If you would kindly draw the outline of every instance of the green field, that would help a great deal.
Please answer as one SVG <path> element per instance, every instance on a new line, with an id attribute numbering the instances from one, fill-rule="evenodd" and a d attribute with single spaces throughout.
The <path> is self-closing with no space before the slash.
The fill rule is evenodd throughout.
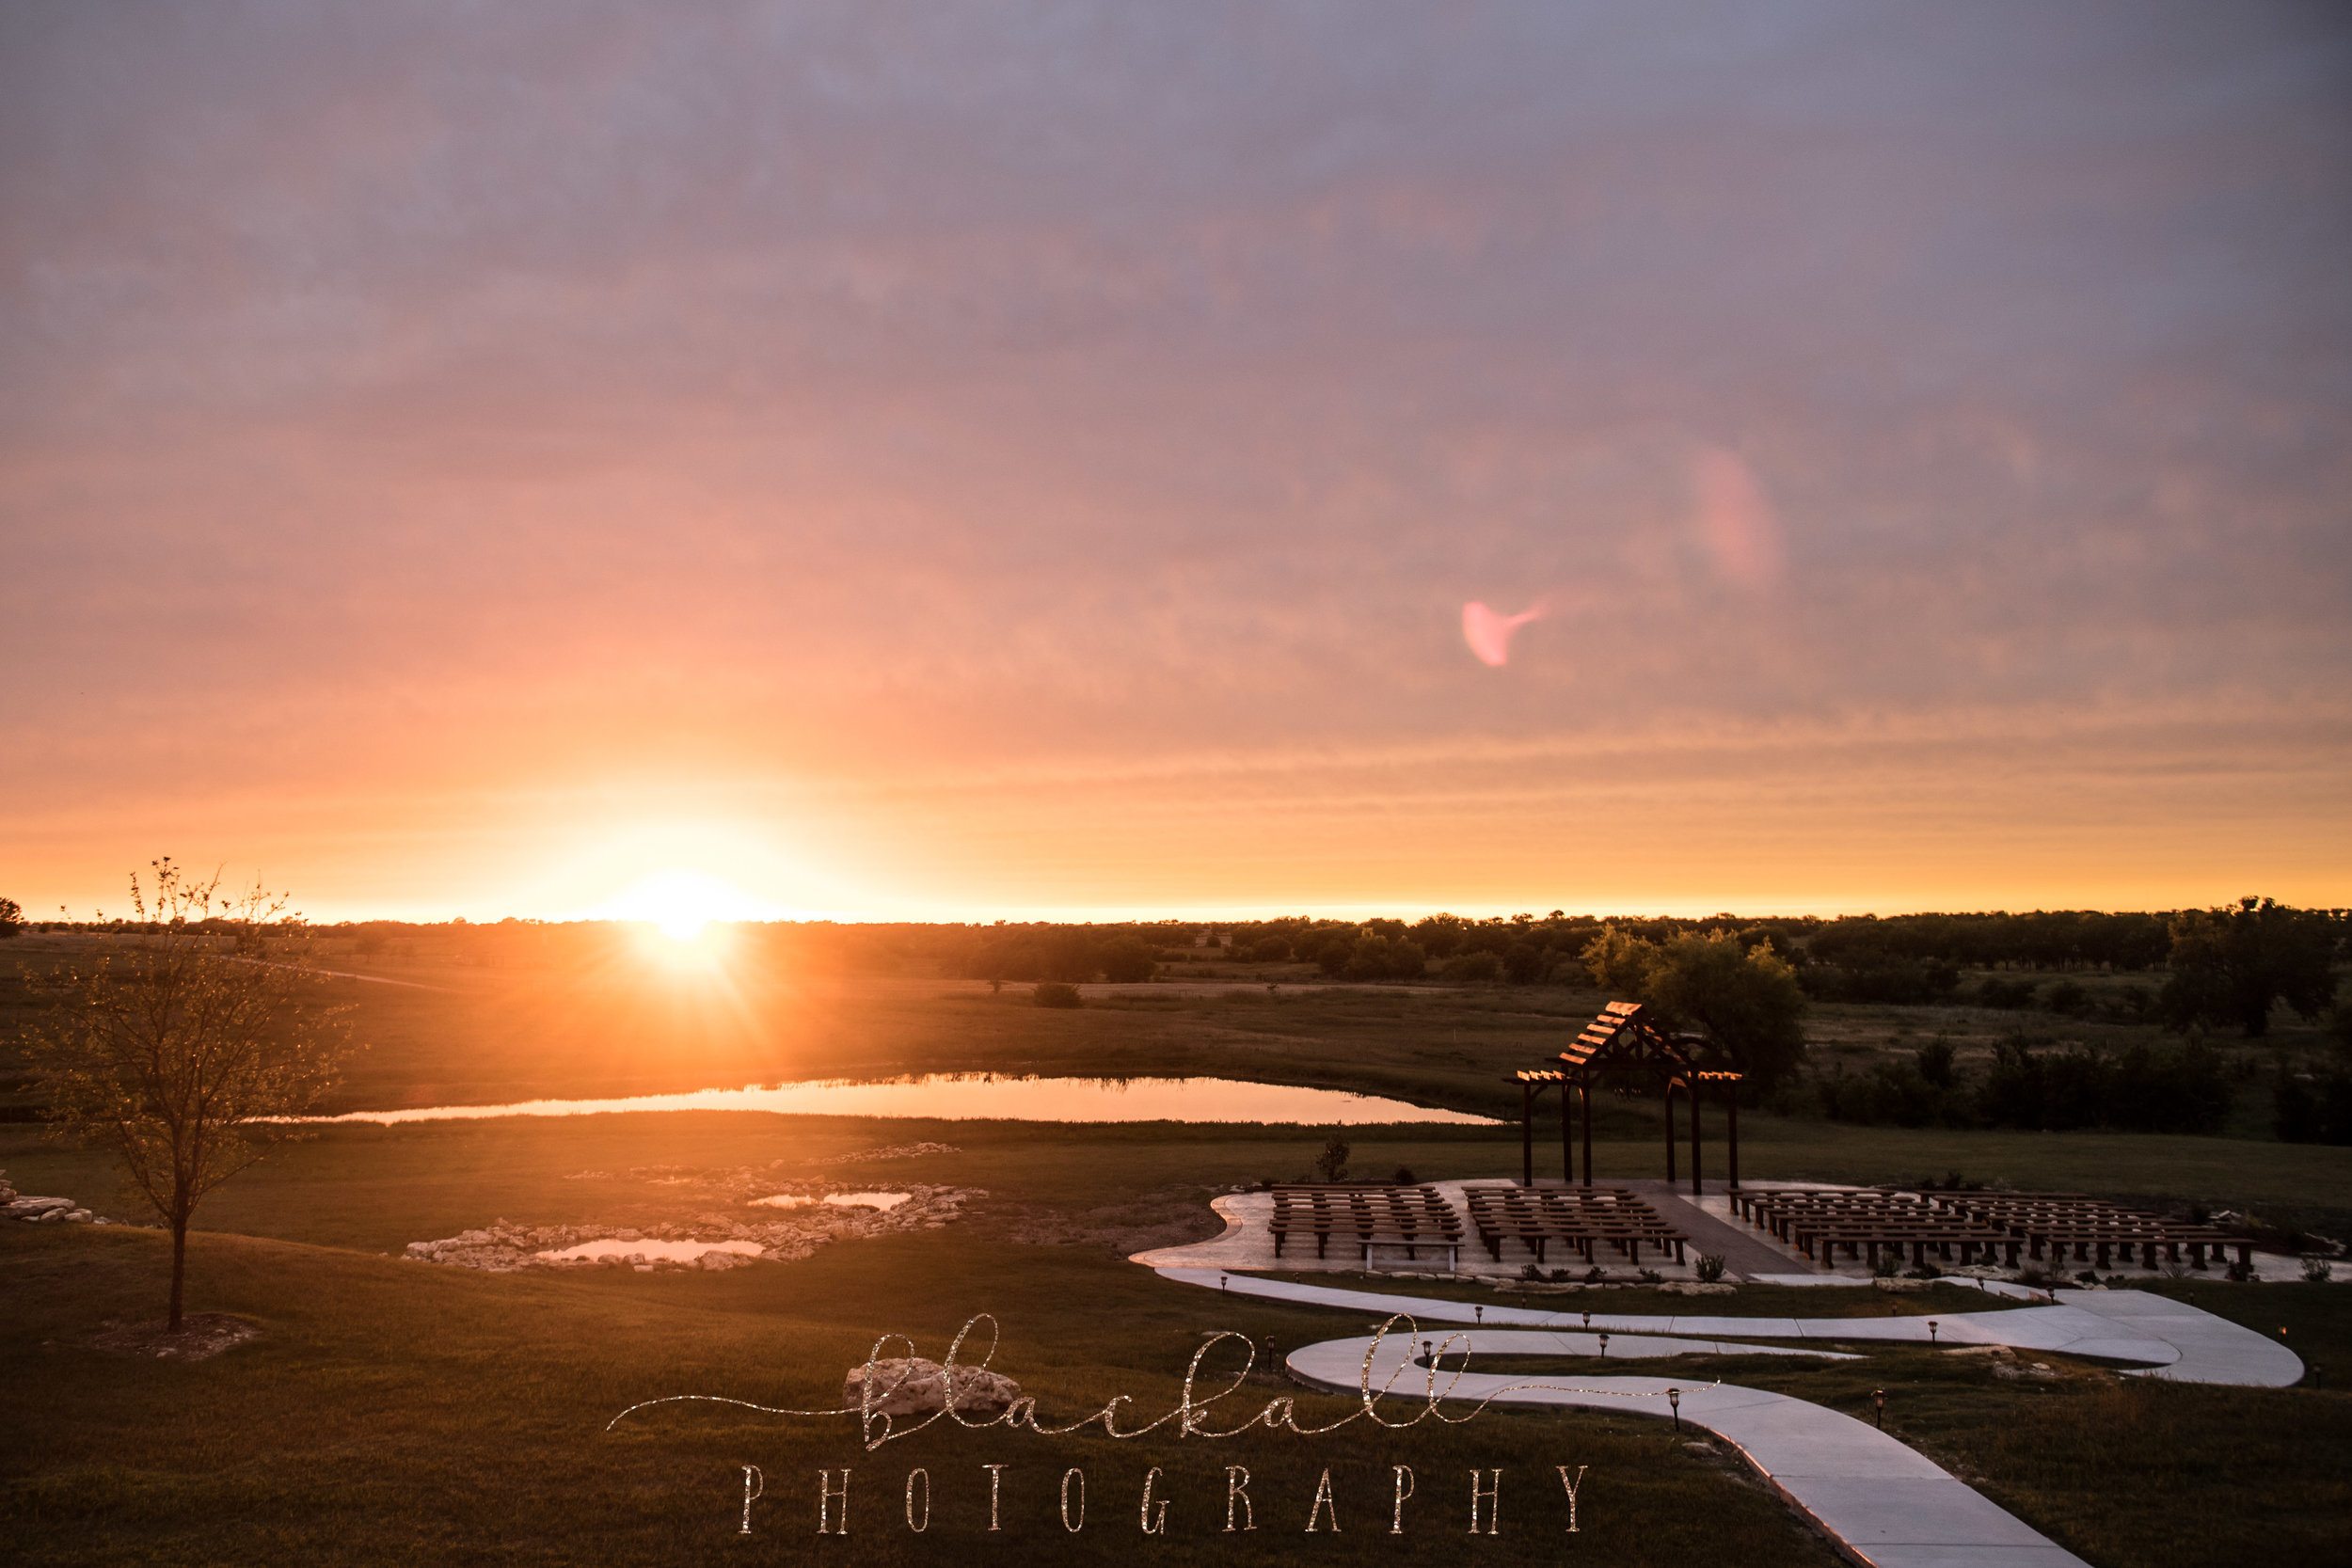
<path id="1" fill-rule="evenodd" d="M 108 1328 L 159 1316 L 167 1249 L 161 1233 L 124 1227 L 0 1226 L 6 1317 L 0 1529 L 24 1560 L 45 1562 L 922 1560 L 1156 1554 L 1169 1560 L 1425 1560 L 1464 1550 L 1468 1470 L 1504 1469 L 1502 1532 L 1466 1548 L 1494 1563 L 1558 1561 L 1565 1546 L 1608 1563 L 1830 1563 L 1836 1557 L 1731 1459 L 1644 1417 L 1489 1412 L 1462 1426 L 1206 1440 L 930 1431 L 865 1453 L 845 1423 L 672 1405 L 604 1430 L 632 1402 L 688 1392 L 824 1407 L 880 1333 L 906 1333 L 931 1355 L 976 1312 L 1002 1322 L 998 1366 L 1065 1419 L 1125 1393 L 1147 1415 L 1172 1405 L 1184 1363 L 1205 1333 L 1232 1328 L 1280 1349 L 1366 1330 L 1362 1314 L 1248 1303 L 1161 1280 L 1123 1259 L 1130 1251 L 1215 1234 L 1207 1199 L 1234 1183 L 1303 1174 L 1327 1129 L 874 1121 L 700 1112 L 311 1128 L 207 1200 L 193 1248 L 190 1309 L 245 1318 L 262 1337 L 198 1365 L 129 1357 L 92 1347 Z M 342 1102 L 382 1106 L 673 1088 L 833 1073 L 954 1070 L 1229 1075 L 1355 1088 L 1494 1115 L 1516 1109 L 1501 1074 L 1535 1057 L 1593 999 L 1566 992 L 1359 990 L 1143 994 L 1058 1014 L 953 981 L 742 982 L 726 996 L 679 975 L 567 993 L 564 975 L 414 967 L 401 972 L 437 991 L 344 982 L 365 1043 Z M 1849 1407 L 1883 1386 L 1894 1430 L 2102 1567 L 2324 1560 L 2352 1512 L 2352 1312 L 2343 1287 L 2197 1285 L 2162 1287 L 2290 1340 L 2331 1386 L 2261 1391 L 2170 1386 L 2073 1363 L 2031 1386 L 1995 1381 L 1983 1364 L 1902 1348 L 1834 1369 L 1742 1357 L 1688 1369 Z M 492 1275 L 397 1259 L 405 1244 L 493 1222 L 644 1224 L 668 1202 L 649 1170 L 773 1164 L 783 1177 L 953 1184 L 988 1192 L 949 1229 L 834 1244 L 803 1262 L 704 1273 Z M 2352 1151 L 2242 1139 L 1860 1129 L 1754 1114 L 1741 1120 L 1747 1174 L 1872 1181 L 1955 1170 L 1979 1180 L 2326 1216 L 2352 1214 Z M 1352 1129 L 1354 1167 L 1436 1179 L 1515 1174 L 1516 1128 Z M 0 1126 L 0 1164 L 22 1192 L 68 1194 L 124 1218 L 105 1161 Z M 1974 1301 L 1745 1289 L 1710 1310 L 1963 1310 Z M 1655 1107 L 1612 1104 L 1597 1151 L 1604 1174 L 1658 1174 Z M 853 1470 L 850 1535 L 816 1536 L 818 1470 Z M 1249 1467 L 1258 1532 L 1222 1532 L 1226 1465 Z M 846 1167 L 818 1163 L 860 1148 L 930 1140 L 957 1152 Z M 1167 1537 L 1141 1536 L 1136 1513 L 1146 1470 L 1172 1501 Z M 1330 1468 L 1343 1533 L 1302 1532 L 1323 1468 Z M 903 1486 L 918 1465 L 935 1487 L 930 1529 L 906 1530 Z M 1261 1373 L 1250 1402 L 1296 1395 L 1302 1420 L 1346 1408 Z M 1087 1526 L 1064 1532 L 1057 1484 L 1073 1465 L 1087 1474 Z M 1391 1464 L 1417 1471 L 1406 1536 L 1388 1535 Z M 1575 1539 L 1553 1465 L 1590 1465 Z M 768 1477 L 750 1537 L 739 1535 L 743 1465 Z M 1003 1530 L 986 1531 L 986 1464 L 1004 1464 Z M 1607 1297 L 1613 1310 L 1682 1310 L 1689 1303 L 1630 1291 Z M 9 1024 L 38 1017 L 42 991 L 19 973 Z"/>

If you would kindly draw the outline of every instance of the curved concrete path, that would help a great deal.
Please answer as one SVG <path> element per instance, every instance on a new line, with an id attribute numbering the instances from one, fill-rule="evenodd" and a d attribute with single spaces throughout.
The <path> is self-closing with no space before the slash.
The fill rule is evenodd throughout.
<path id="1" fill-rule="evenodd" d="M 1579 1378 L 1573 1386 L 1487 1374 L 1431 1371 L 1423 1343 L 1438 1353 L 1597 1354 L 1606 1330 L 1611 1359 L 1692 1354 L 1837 1354 L 1741 1343 L 1741 1338 L 1999 1345 L 2140 1363 L 2137 1371 L 2176 1381 L 2284 1386 L 2300 1380 L 2304 1368 L 2294 1353 L 2252 1331 L 2184 1304 L 2134 1291 L 2059 1291 L 2050 1305 L 1935 1317 L 1808 1319 L 1605 1313 L 1562 1312 L 1300 1284 L 1208 1269 L 1161 1267 L 1161 1276 L 1230 1293 L 1475 1326 L 1438 1337 L 1417 1333 L 1326 1340 L 1292 1352 L 1285 1364 L 1298 1381 L 1346 1395 L 1367 1390 L 1529 1405 L 1629 1409 L 1667 1417 L 1669 1382 L 1654 1378 Z M 1851 1555 L 1875 1568 L 2088 1568 L 2087 1564 L 1898 1440 L 1852 1418 L 1794 1397 L 1729 1385 L 1682 1390 L 1679 1417 L 1728 1442 L 1791 1503 Z M 2002 1295 L 2031 1298 L 2038 1293 L 2006 1286 Z"/>
<path id="2" fill-rule="evenodd" d="M 1852 1554 L 1877 1568 L 2086 1568 L 2087 1564 L 1904 1445 L 1862 1422 L 1804 1401 L 1752 1388 L 1723 1385 L 1681 1392 L 1680 1418 L 1728 1442 L 1790 1502 Z M 1302 1382 L 1339 1393 L 1355 1394 L 1365 1381 L 1409 1398 L 1433 1386 L 1439 1397 L 1538 1406 L 1631 1409 L 1666 1416 L 1668 1382 L 1642 1377 L 1583 1379 L 1575 1386 L 1531 1386 L 1525 1377 L 1422 1372 L 1413 1364 L 1411 1340 L 1364 1338 L 1323 1341 L 1291 1354 L 1287 1367 Z M 1549 1336 L 1518 1331 L 1467 1330 L 1448 1336 L 1448 1353 L 1523 1354 Z"/>
<path id="3" fill-rule="evenodd" d="M 1619 1335 L 1679 1335 L 1719 1341 L 1743 1338 L 1869 1340 L 1961 1345 L 1993 1345 L 2138 1364 L 2133 1371 L 2175 1381 L 2257 1386 L 2288 1386 L 2301 1381 L 2305 1367 L 2291 1350 L 2247 1328 L 2178 1302 L 2136 1291 L 2058 1291 L 2052 1305 L 1949 1315 L 1875 1318 L 1769 1318 L 1702 1314 L 1647 1315 L 1594 1311 L 1587 1325 L 1582 1310 L 1566 1312 L 1303 1284 L 1211 1269 L 1159 1268 L 1162 1277 L 1239 1294 L 1445 1323 L 1549 1329 L 1590 1329 Z M 1760 1346 L 1727 1346 L 1724 1353 L 1752 1354 Z M 1956 1276 L 1947 1282 L 1974 1289 L 1979 1281 Z M 2001 1294 L 2029 1294 L 2018 1287 L 2007 1287 Z"/>

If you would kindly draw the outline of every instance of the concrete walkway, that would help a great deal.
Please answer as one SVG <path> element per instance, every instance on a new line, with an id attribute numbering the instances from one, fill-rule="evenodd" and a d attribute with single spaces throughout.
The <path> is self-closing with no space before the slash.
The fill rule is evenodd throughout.
<path id="1" fill-rule="evenodd" d="M 2301 1380 L 2304 1366 L 2290 1349 L 2255 1332 L 2186 1305 L 2134 1291 L 2058 1291 L 2052 1305 L 1932 1317 L 1766 1318 L 1698 1313 L 1661 1315 L 1552 1310 L 1304 1284 L 1213 1270 L 1160 1268 L 1162 1277 L 1255 1297 L 1457 1324 L 1604 1331 L 1615 1335 L 1676 1335 L 1717 1339 L 1873 1340 L 1949 1345 L 1993 1345 L 2138 1364 L 2134 1370 L 2175 1381 L 2257 1386 L 2289 1386 Z M 1952 1277 L 1947 1283 L 1978 1289 L 1975 1279 Z"/>
<path id="2" fill-rule="evenodd" d="M 1682 1392 L 1679 1418 L 1729 1443 L 1791 1503 L 1872 1568 L 2088 1568 L 2087 1564 L 1894 1438 L 1860 1421 L 1801 1400 L 1733 1385 Z M 1413 1364 L 1413 1341 L 1393 1336 L 1375 1344 L 1369 1337 L 1326 1341 L 1294 1352 L 1286 1361 L 1300 1382 L 1343 1394 L 1387 1387 L 1402 1401 L 1429 1397 L 1538 1406 L 1631 1409 L 1666 1417 L 1668 1382 L 1654 1378 L 1593 1378 L 1567 1385 L 1532 1386 L 1529 1378 L 1425 1371 Z M 1524 1354 L 1527 1340 L 1546 1338 L 1514 1331 L 1469 1330 L 1449 1337 L 1447 1354 Z"/>
<path id="3" fill-rule="evenodd" d="M 1394 1397 L 1627 1410 L 1669 1417 L 1666 1380 L 1564 1374 L 1559 1382 L 1431 1370 L 1428 1361 L 1464 1354 L 1600 1354 L 1599 1333 L 1610 1333 L 1609 1359 L 1691 1354 L 1791 1354 L 1742 1339 L 1830 1339 L 2005 1346 L 2140 1363 L 2137 1371 L 2176 1381 L 2284 1387 L 2301 1379 L 2303 1363 L 2281 1344 L 2190 1306 L 2134 1291 L 2061 1291 L 2049 1305 L 1928 1318 L 1749 1318 L 1718 1314 L 1656 1315 L 1567 1312 L 1292 1283 L 1211 1269 L 1159 1267 L 1162 1276 L 1234 1294 L 1416 1319 L 1416 1328 L 1392 1335 L 1323 1340 L 1291 1353 L 1285 1364 L 1298 1381 L 1341 1394 L 1384 1391 Z M 2088 1568 L 2080 1560 L 1896 1439 L 1859 1420 L 1798 1398 L 1720 1384 L 1680 1393 L 1680 1418 L 1727 1441 L 1792 1504 L 1851 1555 L 1875 1568 Z M 1419 1321 L 1476 1326 L 1438 1336 L 1418 1331 Z M 2003 1296 L 2038 1294 L 2008 1286 Z"/>

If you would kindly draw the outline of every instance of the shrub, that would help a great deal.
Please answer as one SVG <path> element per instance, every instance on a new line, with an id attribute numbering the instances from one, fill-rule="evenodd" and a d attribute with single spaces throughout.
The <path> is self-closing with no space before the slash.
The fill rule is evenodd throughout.
<path id="1" fill-rule="evenodd" d="M 2282 1062 L 2274 1089 L 2274 1132 L 2282 1142 L 2352 1145 L 2352 1071 L 2339 1067 L 2321 1073 L 2289 1071 Z"/>
<path id="2" fill-rule="evenodd" d="M 1513 985 L 1528 985 L 1541 982 L 1549 974 L 1555 958 L 1550 950 L 1529 942 L 1520 942 L 1513 944 L 1503 956 L 1502 961 L 1505 976 Z"/>
<path id="3" fill-rule="evenodd" d="M 1324 1182 L 1338 1182 L 1345 1177 L 1351 1149 L 1350 1145 L 1340 1135 L 1334 1132 L 1315 1161 L 1315 1170 Z"/>
<path id="4" fill-rule="evenodd" d="M 1116 982 L 1134 983 L 1150 979 L 1156 966 L 1156 956 L 1153 949 L 1137 937 L 1128 936 L 1115 940 L 1104 948 L 1101 955 L 1101 965 L 1107 980 Z"/>
<path id="5" fill-rule="evenodd" d="M 2016 980 L 1989 977 L 1979 986 L 1976 999 L 1979 1006 L 1989 1008 L 2010 1010 L 2022 1009 L 2030 1006 L 2038 987 L 2038 982 L 2020 979 Z"/>
<path id="6" fill-rule="evenodd" d="M 1409 1186 L 1418 1184 L 1418 1179 L 1409 1166 L 1400 1165 L 1392 1175 L 1391 1180 L 1394 1184 Z"/>
<path id="7" fill-rule="evenodd" d="M 2089 1009 L 2089 992 L 2077 982 L 2068 979 L 2058 982 L 2043 996 L 2043 1005 L 2052 1012 L 2071 1017 L 2079 1015 Z"/>
<path id="8" fill-rule="evenodd" d="M 1702 1255 L 1696 1261 L 1695 1272 L 1699 1280 L 1707 1284 L 1720 1281 L 1725 1270 L 1725 1259 L 1721 1255 Z"/>
<path id="9" fill-rule="evenodd" d="M 2302 1259 L 2302 1275 L 2307 1282 L 2317 1284 L 2328 1283 L 2332 1279 L 2332 1264 L 2328 1259 L 2309 1255 Z"/>
<path id="10" fill-rule="evenodd" d="M 1443 978 L 1458 982 L 1489 983 L 1499 980 L 1503 974 L 1503 963 L 1495 953 L 1481 950 L 1460 955 L 1447 962 L 1442 971 Z"/>
<path id="11" fill-rule="evenodd" d="M 1075 985 L 1048 981 L 1037 984 L 1032 994 L 1033 1005 L 1041 1007 L 1057 1008 L 1077 1008 L 1083 1006 L 1082 996 Z"/>

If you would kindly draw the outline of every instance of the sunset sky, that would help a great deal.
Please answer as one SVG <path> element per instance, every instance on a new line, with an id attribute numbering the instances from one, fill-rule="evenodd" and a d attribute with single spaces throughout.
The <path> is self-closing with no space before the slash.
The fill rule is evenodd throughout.
<path id="1" fill-rule="evenodd" d="M 115 4 L 0 2 L 1 891 L 37 918 L 121 911 L 124 874 L 159 853 L 286 888 L 317 918 L 560 916 L 620 910 L 647 878 L 687 879 L 732 914 L 960 919 L 1200 913 L 2172 907 L 2256 894 L 2352 902 L 2352 9 L 2318 4 Z"/>

